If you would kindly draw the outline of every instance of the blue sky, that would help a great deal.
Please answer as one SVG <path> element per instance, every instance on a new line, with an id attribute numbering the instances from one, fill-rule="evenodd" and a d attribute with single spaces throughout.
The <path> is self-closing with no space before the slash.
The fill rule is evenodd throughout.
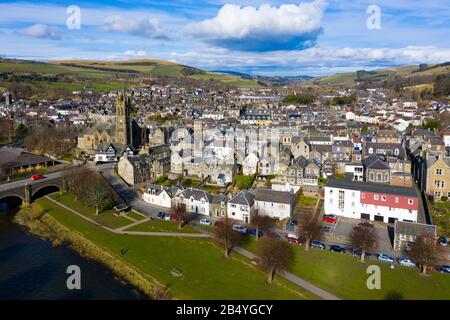
<path id="1" fill-rule="evenodd" d="M 127 0 L 106 1 L 102 0 L 13 2 L 0 0 L 0 54 L 9 57 L 40 60 L 86 59 L 116 60 L 146 58 L 155 58 L 193 66 L 208 70 L 228 70 L 267 75 L 321 75 L 340 72 L 408 64 L 450 62 L 450 7 L 447 0 L 418 1 L 414 0 L 322 0 L 294 1 L 246 0 L 242 1 L 224 0 L 195 1 L 191 0 L 160 1 L 152 0 L 131 1 Z M 77 5 L 81 11 L 81 29 L 69 30 L 65 24 L 69 16 L 65 10 L 72 5 Z M 371 5 L 377 5 L 380 10 L 381 28 L 369 30 L 366 23 L 369 16 L 366 9 Z"/>

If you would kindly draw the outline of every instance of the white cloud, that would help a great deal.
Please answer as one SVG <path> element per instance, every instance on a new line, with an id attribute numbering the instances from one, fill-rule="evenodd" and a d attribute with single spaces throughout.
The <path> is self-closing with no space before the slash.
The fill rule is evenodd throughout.
<path id="1" fill-rule="evenodd" d="M 47 25 L 43 24 L 35 24 L 27 28 L 20 30 L 19 33 L 28 36 L 38 38 L 42 38 L 54 40 L 61 40 L 62 38 L 62 33 L 61 29 L 55 27 L 51 27 Z"/>
<path id="2" fill-rule="evenodd" d="M 147 52 L 142 50 L 136 51 L 132 50 L 128 50 L 124 52 L 124 55 L 130 57 L 142 57 L 147 55 Z"/>
<path id="3" fill-rule="evenodd" d="M 102 30 L 108 32 L 125 32 L 130 34 L 147 38 L 162 39 L 166 39 L 168 38 L 167 34 L 163 31 L 161 27 L 158 19 L 139 17 L 132 19 L 126 19 L 121 16 L 114 15 L 116 16 L 110 16 L 106 17 L 102 26 Z"/>
<path id="4" fill-rule="evenodd" d="M 314 45 L 315 41 L 321 30 L 321 19 L 327 3 L 323 0 L 316 0 L 308 3 L 292 4 L 282 4 L 279 8 L 266 3 L 257 8 L 253 6 L 242 7 L 238 5 L 226 4 L 220 9 L 216 17 L 199 22 L 190 24 L 185 28 L 185 32 L 192 36 L 198 37 L 217 46 L 235 49 L 253 51 L 266 51 L 300 49 Z"/>

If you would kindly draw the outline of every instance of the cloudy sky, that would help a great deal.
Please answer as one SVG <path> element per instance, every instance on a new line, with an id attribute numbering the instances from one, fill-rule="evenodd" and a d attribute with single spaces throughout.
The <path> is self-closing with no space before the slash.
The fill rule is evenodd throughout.
<path id="1" fill-rule="evenodd" d="M 115 60 L 145 58 L 156 58 L 197 67 L 207 70 L 231 70 L 255 74 L 276 75 L 321 75 L 339 72 L 407 64 L 450 62 L 450 7 L 447 0 L 299 0 L 278 1 L 264 0 L 209 0 L 205 1 L 183 0 L 166 1 L 158 0 L 82 0 L 74 1 L 54 0 L 27 2 L 0 1 L 0 56 L 37 60 L 88 59 Z M 73 28 L 77 21 L 67 7 L 77 5 L 80 10 L 80 29 Z M 380 28 L 373 28 L 376 21 L 371 5 L 377 5 L 380 11 Z"/>

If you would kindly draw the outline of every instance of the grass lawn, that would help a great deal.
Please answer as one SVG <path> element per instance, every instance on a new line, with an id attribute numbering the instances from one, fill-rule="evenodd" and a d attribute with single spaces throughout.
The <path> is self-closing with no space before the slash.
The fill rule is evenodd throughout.
<path id="1" fill-rule="evenodd" d="M 276 282 L 271 285 L 265 284 L 265 275 L 251 264 L 248 259 L 234 253 L 231 259 L 224 258 L 221 248 L 217 247 L 210 239 L 189 239 L 173 237 L 156 237 L 125 235 L 115 234 L 100 228 L 52 203 L 46 198 L 36 200 L 46 211 L 50 215 L 67 227 L 81 234 L 118 258 L 136 267 L 142 272 L 150 275 L 170 287 L 174 296 L 179 299 L 315 299 L 315 296 L 285 280 L 277 278 Z M 179 277 L 173 277 L 169 272 L 175 268 L 181 270 L 183 274 Z M 128 251 L 124 256 L 120 253 L 125 247 Z"/>
<path id="2" fill-rule="evenodd" d="M 442 202 L 436 202 L 431 206 L 432 208 L 431 213 L 432 211 L 432 216 L 434 224 L 438 227 L 438 235 L 444 235 L 448 237 L 450 236 L 450 203 L 445 201 L 440 201 Z"/>
<path id="3" fill-rule="evenodd" d="M 126 216 L 127 216 L 137 221 L 140 221 L 146 219 L 146 216 L 143 215 L 139 213 L 132 210 L 131 210 L 127 212 Z"/>
<path id="4" fill-rule="evenodd" d="M 189 188 L 197 186 L 200 182 L 200 180 L 190 179 L 192 178 L 185 178 L 181 183 L 181 185 L 185 188 Z"/>
<path id="5" fill-rule="evenodd" d="M 156 220 L 150 220 L 134 226 L 125 231 L 135 231 L 158 232 L 174 232 L 195 233 L 199 233 L 192 226 L 186 225 L 180 230 L 178 228 L 178 223 L 170 221 L 160 220 L 154 219 Z"/>
<path id="6" fill-rule="evenodd" d="M 55 193 L 50 196 L 53 198 L 82 214 L 105 226 L 113 229 L 125 226 L 134 222 L 124 217 L 114 215 L 115 211 L 111 209 L 102 212 L 98 215 L 95 214 L 95 208 L 88 208 L 83 205 L 80 201 L 75 201 L 73 194 L 69 193 L 65 193 L 59 196 L 59 193 Z"/>
<path id="7" fill-rule="evenodd" d="M 304 246 L 296 246 L 294 263 L 290 271 L 306 280 L 311 282 L 343 299 L 384 299 L 385 294 L 390 290 L 394 290 L 403 293 L 405 299 L 450 299 L 450 276 L 446 274 L 431 272 L 429 276 L 421 276 L 419 269 L 413 269 L 396 265 L 395 270 L 391 270 L 388 264 L 383 264 L 379 263 L 374 260 L 369 260 L 365 263 L 361 263 L 355 258 L 349 255 L 313 249 L 308 252 L 304 252 Z M 381 269 L 381 290 L 371 290 L 367 289 L 366 282 L 369 275 L 365 272 L 368 265 L 379 265 Z M 255 252 L 256 248 L 256 241 L 248 238 L 243 246 L 249 250 Z"/>
<path id="8" fill-rule="evenodd" d="M 255 177 L 255 175 L 236 175 L 235 178 L 235 184 L 239 190 L 248 189 L 250 189 Z"/>
<path id="9" fill-rule="evenodd" d="M 305 196 L 301 196 L 303 195 L 299 196 L 297 203 L 297 205 L 302 206 L 315 206 L 317 201 L 317 199 L 313 197 Z"/>

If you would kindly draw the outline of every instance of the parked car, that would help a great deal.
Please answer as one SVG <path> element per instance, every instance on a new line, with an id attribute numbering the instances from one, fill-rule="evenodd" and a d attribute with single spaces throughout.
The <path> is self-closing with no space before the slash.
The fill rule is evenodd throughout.
<path id="1" fill-rule="evenodd" d="M 171 217 L 171 221 L 176 222 L 178 222 L 178 215 L 176 214 L 172 214 Z"/>
<path id="2" fill-rule="evenodd" d="M 303 242 L 304 244 L 304 240 L 300 238 L 297 234 L 291 233 L 289 233 L 286 237 L 288 242 L 301 245 Z"/>
<path id="3" fill-rule="evenodd" d="M 438 270 L 439 272 L 444 273 L 450 273 L 450 265 L 443 265 L 439 267 Z"/>
<path id="4" fill-rule="evenodd" d="M 164 216 L 164 220 L 167 221 L 171 221 L 171 216 L 173 216 L 169 213 L 166 213 Z"/>
<path id="5" fill-rule="evenodd" d="M 212 221 L 210 221 L 210 220 L 206 218 L 202 218 L 200 221 L 200 223 L 201 225 L 210 226 L 212 225 Z"/>
<path id="6" fill-rule="evenodd" d="M 358 249 L 357 249 L 353 251 L 353 256 L 356 257 L 361 257 L 362 253 L 362 251 Z M 370 256 L 371 258 L 372 254 L 367 252 L 365 252 L 365 257 L 369 258 Z"/>
<path id="7" fill-rule="evenodd" d="M 249 231 L 250 235 L 256 236 L 256 229 L 250 229 Z M 264 235 L 263 231 L 259 230 L 258 232 L 258 236 L 261 237 L 265 236 Z"/>
<path id="8" fill-rule="evenodd" d="M 326 249 L 326 248 L 325 244 L 319 241 L 315 240 L 314 239 L 311 243 L 311 247 L 314 248 L 318 248 L 322 250 Z"/>
<path id="9" fill-rule="evenodd" d="M 221 226 L 223 223 L 224 222 L 219 221 L 215 221 L 213 225 L 213 227 L 217 228 Z"/>
<path id="10" fill-rule="evenodd" d="M 297 226 L 298 224 L 298 220 L 294 219 L 292 219 L 289 224 L 292 226 Z"/>
<path id="11" fill-rule="evenodd" d="M 163 219 L 164 219 L 166 213 L 162 211 L 161 211 L 157 213 L 157 218 L 162 220 Z"/>
<path id="12" fill-rule="evenodd" d="M 440 237 L 439 237 L 438 241 L 440 245 L 445 247 L 446 246 L 448 245 L 448 241 L 446 237 L 442 236 Z"/>
<path id="13" fill-rule="evenodd" d="M 331 223 L 337 223 L 337 215 L 331 214 L 327 215 L 324 215 L 323 217 L 323 221 Z"/>
<path id="14" fill-rule="evenodd" d="M 383 262 L 390 263 L 394 263 L 394 259 L 387 255 L 388 254 L 380 253 L 378 256 L 378 261 Z"/>
<path id="15" fill-rule="evenodd" d="M 334 229 L 332 226 L 326 226 L 328 225 L 324 226 L 323 226 L 321 230 L 322 232 L 327 233 L 332 233 Z"/>
<path id="16" fill-rule="evenodd" d="M 330 251 L 342 253 L 345 253 L 346 251 L 346 249 L 338 245 L 331 245 L 330 247 Z"/>
<path id="17" fill-rule="evenodd" d="M 31 176 L 31 180 L 37 180 L 44 179 L 45 177 L 44 175 L 40 174 L 35 174 Z"/>
<path id="18" fill-rule="evenodd" d="M 234 225 L 233 226 L 233 230 L 234 230 L 241 233 L 245 233 L 247 232 L 247 228 L 244 226 L 238 225 L 240 224 L 236 224 Z"/>
<path id="19" fill-rule="evenodd" d="M 397 260 L 400 265 L 410 267 L 417 267 L 417 265 L 409 259 L 405 258 L 400 258 Z"/>
<path id="20" fill-rule="evenodd" d="M 267 237 L 273 239 L 277 240 L 281 240 L 281 236 L 277 233 L 273 231 L 268 231 L 266 234 Z"/>

